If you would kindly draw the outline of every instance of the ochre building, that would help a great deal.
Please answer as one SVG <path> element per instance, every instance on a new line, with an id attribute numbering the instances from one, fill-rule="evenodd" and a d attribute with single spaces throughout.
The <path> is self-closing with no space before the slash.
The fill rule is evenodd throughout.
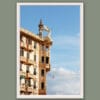
<path id="1" fill-rule="evenodd" d="M 20 31 L 20 72 L 19 70 L 20 78 L 20 94 L 23 95 L 45 95 L 46 93 L 46 75 L 49 70 L 50 72 L 50 48 L 52 44 L 52 40 L 50 36 L 50 31 L 48 27 L 45 28 L 42 22 L 42 20 L 41 19 L 38 28 L 39 26 L 39 34 L 37 34 L 37 35 L 33 33 L 28 31 L 28 30 L 21 28 Z M 47 36 L 43 36 L 43 32 L 46 31 L 48 32 Z"/>

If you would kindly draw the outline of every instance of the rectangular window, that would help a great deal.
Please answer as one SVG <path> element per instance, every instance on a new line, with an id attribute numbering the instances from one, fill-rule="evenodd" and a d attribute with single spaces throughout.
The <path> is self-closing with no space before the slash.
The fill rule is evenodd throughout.
<path id="1" fill-rule="evenodd" d="M 36 81 L 34 81 L 34 83 L 33 88 L 36 89 Z"/>
<path id="2" fill-rule="evenodd" d="M 41 76 L 44 76 L 44 69 L 42 69 L 41 72 Z"/>
<path id="3" fill-rule="evenodd" d="M 30 86 L 29 87 L 31 86 L 31 80 L 30 79 L 26 79 L 25 82 L 26 86 Z"/>
<path id="4" fill-rule="evenodd" d="M 47 47 L 46 45 L 46 51 L 50 50 L 49 49 L 48 45 Z"/>
<path id="5" fill-rule="evenodd" d="M 44 57 L 43 55 L 41 59 L 42 63 L 44 63 Z"/>
<path id="6" fill-rule="evenodd" d="M 31 85 L 31 79 L 28 80 L 29 84 L 29 88 Z"/>
<path id="7" fill-rule="evenodd" d="M 34 47 L 36 50 L 37 45 L 36 41 L 35 43 L 34 41 Z"/>
<path id="8" fill-rule="evenodd" d="M 28 81 L 29 80 L 25 79 L 25 85 L 28 86 Z"/>
<path id="9" fill-rule="evenodd" d="M 28 74 L 29 72 L 29 66 L 25 67 L 27 68 L 26 71 Z"/>
<path id="10" fill-rule="evenodd" d="M 27 53 L 27 57 L 29 60 L 30 56 L 30 53 L 28 51 Z"/>
<path id="11" fill-rule="evenodd" d="M 50 63 L 49 62 L 49 57 L 46 57 L 46 64 Z"/>
<path id="12" fill-rule="evenodd" d="M 28 38 L 27 42 L 28 40 L 28 44 L 32 44 L 32 42 L 31 38 Z"/>
<path id="13" fill-rule="evenodd" d="M 23 56 L 24 56 L 24 50 L 22 49 L 20 49 L 20 55 Z"/>
<path id="14" fill-rule="evenodd" d="M 41 85 L 41 89 L 44 89 L 44 82 L 42 82 Z"/>
<path id="15" fill-rule="evenodd" d="M 36 75 L 36 68 L 34 68 L 33 74 Z"/>
<path id="16" fill-rule="evenodd" d="M 45 48 L 45 47 L 46 46 L 42 45 L 42 49 L 44 52 Z"/>
<path id="17" fill-rule="evenodd" d="M 34 61 L 36 61 L 36 55 L 34 55 Z"/>

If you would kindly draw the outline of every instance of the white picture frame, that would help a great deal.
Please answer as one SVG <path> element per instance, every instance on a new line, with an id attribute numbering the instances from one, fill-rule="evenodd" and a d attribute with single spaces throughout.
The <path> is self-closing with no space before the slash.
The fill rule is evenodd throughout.
<path id="1" fill-rule="evenodd" d="M 17 16 L 16 20 L 17 22 L 17 26 L 16 26 L 17 28 L 16 35 L 17 33 L 16 38 L 17 47 L 16 49 L 17 53 L 16 51 L 17 55 L 16 64 L 16 81 L 17 79 L 16 88 L 16 97 L 22 99 L 27 99 L 32 98 L 30 99 L 42 98 L 46 98 L 44 99 L 48 98 L 53 99 L 59 98 L 64 99 L 64 98 L 68 99 L 72 98 L 70 99 L 83 98 L 84 96 L 84 29 L 83 31 L 84 27 L 84 23 L 83 22 L 84 18 L 83 11 L 84 13 L 83 9 L 84 11 L 83 6 L 83 2 L 78 2 L 80 3 L 76 2 L 71 3 L 73 2 L 68 3 L 70 2 L 67 3 L 67 2 L 62 3 L 64 2 L 57 2 L 51 3 L 51 2 L 49 3 L 45 2 L 41 3 L 43 2 L 35 3 L 37 2 L 31 3 L 33 2 L 28 3 L 24 3 L 24 2 L 22 3 L 17 3 L 16 8 L 17 6 Z M 34 6 L 38 5 L 39 7 L 39 5 L 46 6 L 44 5 L 49 6 L 54 5 L 58 6 L 62 5 L 60 6 L 67 6 L 71 5 L 72 6 L 79 5 L 80 7 L 80 55 L 81 55 L 80 59 L 81 69 L 80 67 L 81 72 L 80 76 L 81 78 L 81 82 L 80 80 L 81 88 L 80 86 L 81 92 L 80 90 L 80 95 L 20 95 L 19 92 L 19 87 L 20 89 L 19 84 L 19 71 L 20 67 L 18 66 L 20 66 L 20 62 L 19 57 L 20 59 L 20 52 L 19 54 L 20 48 L 20 42 L 19 44 L 20 40 L 19 36 L 20 34 L 19 35 L 20 30 L 19 32 L 20 28 L 20 6 L 21 6 L 24 5 L 32 5 L 30 6 L 34 5 L 32 6 L 36 5 Z"/>

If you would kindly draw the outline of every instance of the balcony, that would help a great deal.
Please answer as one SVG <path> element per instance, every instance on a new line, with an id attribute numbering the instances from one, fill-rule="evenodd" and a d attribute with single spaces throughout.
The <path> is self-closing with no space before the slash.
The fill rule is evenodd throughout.
<path id="1" fill-rule="evenodd" d="M 50 64 L 46 64 L 46 70 L 47 72 L 50 71 Z"/>
<path id="2" fill-rule="evenodd" d="M 27 61 L 28 65 L 33 65 L 33 60 L 28 59 Z"/>
<path id="3" fill-rule="evenodd" d="M 46 89 L 41 90 L 43 89 L 39 89 L 39 95 L 46 95 Z"/>
<path id="4" fill-rule="evenodd" d="M 28 51 L 33 51 L 33 48 L 31 44 L 29 44 L 28 47 Z"/>
<path id="5" fill-rule="evenodd" d="M 20 71 L 20 75 L 25 76 L 26 76 L 26 73 L 22 71 Z"/>
<path id="6" fill-rule="evenodd" d="M 42 51 L 42 53 L 41 51 L 42 55 L 47 56 L 49 56 L 49 51 Z"/>
<path id="7" fill-rule="evenodd" d="M 20 56 L 20 61 L 24 63 L 27 63 L 27 59 L 23 56 Z"/>
<path id="8" fill-rule="evenodd" d="M 27 90 L 27 92 L 32 93 L 33 91 L 33 87 L 28 87 Z"/>
<path id="9" fill-rule="evenodd" d="M 21 91 L 25 92 L 25 85 L 20 85 L 20 91 Z"/>
<path id="10" fill-rule="evenodd" d="M 20 47 L 26 49 L 27 49 L 27 47 L 26 43 L 22 42 L 20 42 Z"/>
<path id="11" fill-rule="evenodd" d="M 27 77 L 29 78 L 33 78 L 33 74 L 29 73 L 27 73 Z"/>

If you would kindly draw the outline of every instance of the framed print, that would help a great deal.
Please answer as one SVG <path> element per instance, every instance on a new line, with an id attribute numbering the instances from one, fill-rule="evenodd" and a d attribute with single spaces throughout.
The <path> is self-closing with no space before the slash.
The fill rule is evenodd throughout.
<path id="1" fill-rule="evenodd" d="M 83 98 L 83 82 L 84 84 L 83 77 L 84 60 L 83 53 L 83 49 L 84 51 L 83 45 L 84 41 L 83 34 L 83 4 L 82 2 L 76 3 L 48 3 L 44 2 L 46 3 L 17 3 L 17 35 L 16 33 L 17 39 L 17 56 L 16 75 L 17 83 L 16 88 L 16 92 L 17 98 L 33 98 L 31 99 L 40 98 Z"/>

